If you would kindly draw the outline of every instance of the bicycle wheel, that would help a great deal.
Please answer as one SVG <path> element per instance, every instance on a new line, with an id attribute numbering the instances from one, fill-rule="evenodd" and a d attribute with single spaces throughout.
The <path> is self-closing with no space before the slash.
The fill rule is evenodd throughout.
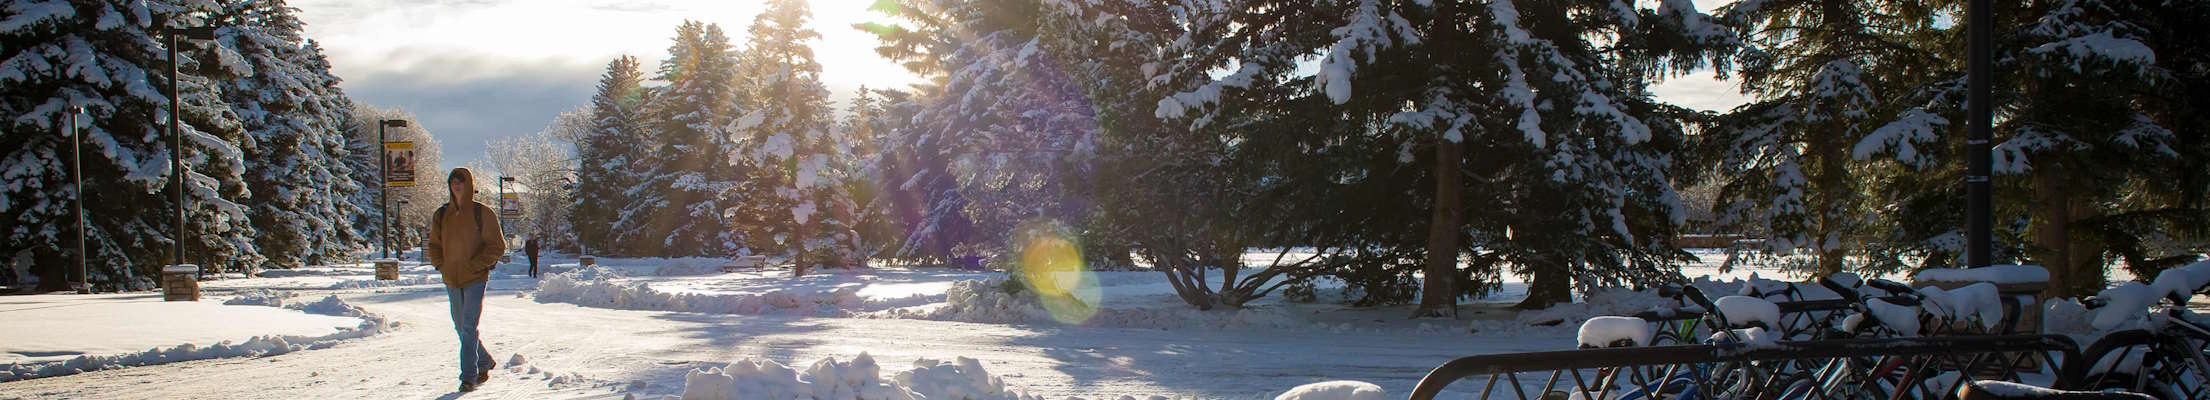
<path id="1" fill-rule="evenodd" d="M 2067 361 L 2064 374 L 2075 377 L 2069 390 L 2097 391 L 2104 390 L 2120 390 L 2146 394 L 2162 399 L 2186 399 L 2191 394 L 2200 394 L 2201 384 L 2185 384 L 2194 380 L 2195 373 L 2185 362 L 2162 350 L 2164 346 L 2158 334 L 2143 330 L 2128 330 L 2109 333 L 2081 352 L 2081 359 L 2076 362 Z"/>
<path id="2" fill-rule="evenodd" d="M 1771 398 L 1763 385 L 1768 375 L 1758 366 L 1750 363 L 1732 362 L 1721 362 L 1712 366 L 1707 375 L 1703 386 L 1708 391 L 1710 399 L 1754 399 Z"/>

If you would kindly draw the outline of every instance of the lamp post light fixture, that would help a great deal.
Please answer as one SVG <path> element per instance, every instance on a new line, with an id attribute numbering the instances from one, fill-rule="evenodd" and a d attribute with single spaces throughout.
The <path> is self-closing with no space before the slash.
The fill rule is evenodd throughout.
<path id="1" fill-rule="evenodd" d="M 379 179 L 382 183 L 378 192 L 380 197 L 379 204 L 383 208 L 379 224 L 380 240 L 384 248 L 384 258 L 388 259 L 392 257 L 390 236 L 391 218 L 389 207 L 389 192 L 391 188 L 388 173 L 390 162 L 389 155 L 386 149 L 388 142 L 385 127 L 409 127 L 408 121 L 401 119 L 379 119 L 378 123 L 379 147 Z"/>
<path id="2" fill-rule="evenodd" d="M 170 66 L 169 77 L 169 95 L 171 102 L 169 124 L 170 136 L 172 140 L 171 151 L 172 168 L 169 183 L 174 190 L 176 223 L 174 227 L 172 265 L 184 265 L 184 244 L 186 221 L 185 207 L 186 201 L 184 176 L 181 150 L 183 143 L 180 127 L 181 95 L 178 83 L 179 79 L 179 58 L 177 52 L 179 36 L 197 42 L 207 42 L 215 39 L 215 31 L 213 27 L 172 27 L 165 30 L 167 38 L 167 54 Z"/>

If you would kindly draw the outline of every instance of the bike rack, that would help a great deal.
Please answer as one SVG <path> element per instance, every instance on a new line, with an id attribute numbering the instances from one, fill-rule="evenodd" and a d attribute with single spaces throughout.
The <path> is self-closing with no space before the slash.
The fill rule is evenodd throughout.
<path id="1" fill-rule="evenodd" d="M 1773 328 L 1786 337 L 1796 338 L 1800 335 L 1811 335 L 1815 338 L 1825 329 L 1836 329 L 1838 323 L 1854 310 L 1855 301 L 1844 299 L 1822 299 L 1774 302 L 1782 316 L 1781 326 Z M 1656 325 L 1658 329 L 1668 329 L 1668 324 L 1701 319 L 1705 311 L 1699 306 L 1685 306 L 1683 307 L 1640 312 L 1631 316 L 1643 319 Z"/>
<path id="2" fill-rule="evenodd" d="M 1670 389 L 1682 368 L 1703 368 L 1730 363 L 1739 366 L 1762 362 L 1783 361 L 1778 367 L 1817 365 L 1826 360 L 1875 357 L 1905 357 L 1913 372 L 1933 376 L 1949 371 L 1973 378 L 1991 372 L 2015 377 L 2020 361 L 2038 357 L 2048 366 L 2062 365 L 2056 361 L 2078 358 L 2078 345 L 2068 337 L 2057 335 L 1991 335 L 1971 336 L 1825 340 L 1752 344 L 1708 344 L 1650 347 L 1634 347 L 1478 355 L 1454 359 L 1434 369 L 1415 386 L 1410 398 L 1416 400 L 1432 399 L 1451 383 L 1474 376 L 1488 377 L 1480 396 L 1485 399 L 1497 392 L 1499 382 L 1510 384 L 1510 391 L 1517 399 L 1541 399 L 1549 397 L 1570 374 L 1572 388 L 1583 398 L 1605 398 L 1613 386 L 1603 374 L 1633 375 L 1637 378 L 1663 377 L 1659 386 Z M 1530 394 L 1518 375 L 1530 373 L 1549 375 L 1542 389 Z M 1972 379 L 1959 379 L 1947 389 L 1931 393 L 1956 393 L 1957 387 Z M 2066 376 L 2051 369 L 2059 387 L 2067 387 Z M 1981 364 L 1992 357 L 2007 366 Z M 1681 385 L 1710 384 L 1706 382 L 1685 382 Z M 1665 374 L 1648 374 L 1662 367 Z M 1804 373 L 1782 369 L 1779 373 Z M 1593 380 L 1588 373 L 1599 374 Z"/>

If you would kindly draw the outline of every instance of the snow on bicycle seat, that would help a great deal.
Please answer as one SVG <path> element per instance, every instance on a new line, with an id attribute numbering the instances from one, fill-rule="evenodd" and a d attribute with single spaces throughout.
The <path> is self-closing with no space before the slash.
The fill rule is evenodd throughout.
<path id="1" fill-rule="evenodd" d="M 1770 329 L 1778 329 L 1781 321 L 1779 308 L 1776 304 L 1761 298 L 1745 296 L 1727 296 L 1719 299 L 1715 302 L 1720 314 L 1736 329 L 1752 327 L 1764 327 Z"/>
<path id="2" fill-rule="evenodd" d="M 1634 317 L 1598 316 L 1584 321 L 1579 330 L 1577 336 L 1580 348 L 1636 347 L 1650 345 L 1654 332 L 1646 320 Z"/>

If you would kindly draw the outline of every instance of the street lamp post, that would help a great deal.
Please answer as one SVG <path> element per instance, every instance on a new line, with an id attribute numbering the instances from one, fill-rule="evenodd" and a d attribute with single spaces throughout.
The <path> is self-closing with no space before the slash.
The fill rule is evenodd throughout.
<path id="1" fill-rule="evenodd" d="M 83 106 L 71 106 L 69 110 L 67 128 L 69 133 L 67 138 L 72 141 L 71 152 L 74 199 L 74 213 L 76 221 L 76 261 L 77 283 L 76 291 L 81 294 L 90 294 L 89 280 L 86 265 L 88 256 L 87 252 L 86 235 L 87 226 L 83 207 L 85 194 L 82 183 L 83 177 L 81 166 L 81 132 L 79 118 L 83 111 Z"/>
<path id="2" fill-rule="evenodd" d="M 183 145 L 182 135 L 180 130 L 181 94 L 178 83 L 179 79 L 178 37 L 183 36 L 190 40 L 203 42 L 214 40 L 214 27 L 171 27 L 165 30 L 167 38 L 167 54 L 170 66 L 169 82 L 171 106 L 169 122 L 170 135 L 172 140 L 171 153 L 172 168 L 169 183 L 174 188 L 176 224 L 174 226 L 172 265 L 180 265 L 185 264 L 184 258 L 186 217 L 185 212 L 186 198 L 181 149 Z"/>
<path id="3" fill-rule="evenodd" d="M 389 197 L 388 193 L 391 188 L 388 176 L 390 160 L 386 147 L 388 142 L 385 127 L 408 127 L 408 121 L 399 119 L 379 119 L 378 124 L 379 146 L 379 178 L 382 182 L 379 191 L 379 205 L 384 208 L 379 223 L 380 240 L 384 248 L 384 258 L 388 259 L 392 257 L 390 236 L 391 218 L 389 207 Z"/>
<path id="4" fill-rule="evenodd" d="M 506 221 L 505 205 L 505 196 L 507 192 L 507 183 L 516 181 L 516 177 L 499 176 L 499 197 L 495 204 L 498 204 L 499 216 L 503 222 Z"/>
<path id="5" fill-rule="evenodd" d="M 1990 264 L 1992 219 L 1990 187 L 1990 144 L 1992 113 L 1990 89 L 1992 33 L 1992 13 L 1989 0 L 1970 0 L 1968 11 L 1968 116 L 1969 120 L 1967 194 L 1968 199 L 1966 263 L 1968 267 L 1982 267 Z"/>

